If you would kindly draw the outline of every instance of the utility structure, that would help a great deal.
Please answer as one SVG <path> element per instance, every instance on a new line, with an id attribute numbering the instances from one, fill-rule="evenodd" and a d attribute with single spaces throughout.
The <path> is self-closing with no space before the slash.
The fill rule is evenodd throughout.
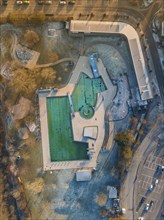
<path id="1" fill-rule="evenodd" d="M 68 97 L 70 106 L 72 114 L 71 113 L 72 117 L 75 117 L 73 105 L 71 96 L 70 96 L 69 92 L 67 93 Z"/>

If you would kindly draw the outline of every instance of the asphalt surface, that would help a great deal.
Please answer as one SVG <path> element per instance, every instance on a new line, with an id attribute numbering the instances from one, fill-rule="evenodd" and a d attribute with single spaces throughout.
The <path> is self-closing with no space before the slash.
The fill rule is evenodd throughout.
<path id="1" fill-rule="evenodd" d="M 157 131 L 158 124 L 155 124 L 151 130 L 142 142 L 136 152 L 134 156 L 128 171 L 128 174 L 123 184 L 122 184 L 120 193 L 121 207 L 126 209 L 125 219 L 126 218 L 129 220 L 134 219 L 134 189 L 135 183 L 137 179 L 137 174 L 139 166 L 144 157 L 144 154 L 149 147 L 149 149 L 155 145 L 154 136 L 153 134 Z"/>
<path id="2" fill-rule="evenodd" d="M 140 168 L 137 176 L 137 180 L 135 184 L 135 188 L 134 192 L 136 200 L 135 203 L 136 207 L 134 206 L 134 214 L 135 212 L 137 217 L 142 216 L 143 216 L 145 220 L 156 219 L 160 209 L 163 202 L 163 197 L 164 193 L 163 190 L 164 178 L 164 174 L 159 175 L 158 176 L 156 171 L 158 166 L 159 165 L 163 165 L 163 158 L 164 150 L 162 146 L 164 146 L 158 142 L 155 145 L 153 150 L 147 152 L 146 155 L 147 155 L 145 158 L 144 163 Z M 150 201 L 153 201 L 154 203 L 146 213 L 145 209 L 144 211 L 146 204 L 150 204 Z M 158 184 L 154 187 L 152 191 L 148 190 L 151 184 L 155 184 L 154 183 L 157 178 L 158 180 Z M 142 197 L 144 197 L 145 195 L 146 199 L 143 203 L 142 205 L 140 202 Z"/>

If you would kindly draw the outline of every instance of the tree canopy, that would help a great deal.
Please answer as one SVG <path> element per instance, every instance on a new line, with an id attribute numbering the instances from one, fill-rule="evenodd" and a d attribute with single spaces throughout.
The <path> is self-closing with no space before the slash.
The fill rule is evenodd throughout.
<path id="1" fill-rule="evenodd" d="M 55 81 L 56 75 L 56 73 L 54 69 L 50 67 L 46 67 L 48 68 L 39 69 L 41 68 L 35 69 L 17 68 L 17 69 L 13 71 L 13 76 L 12 80 L 8 81 L 8 84 L 11 89 L 18 95 L 19 94 L 26 96 L 24 97 L 29 97 L 34 94 L 35 90 L 41 87 L 45 88 L 53 85 Z"/>
<path id="2" fill-rule="evenodd" d="M 115 141 L 118 142 L 119 145 L 126 146 L 131 146 L 134 140 L 134 136 L 132 132 L 128 130 L 128 131 L 120 133 L 118 133 L 115 137 Z"/>
<path id="3" fill-rule="evenodd" d="M 30 30 L 26 30 L 24 34 L 24 36 L 26 43 L 30 46 L 32 46 L 39 42 L 40 38 L 39 40 L 39 35 L 34 31 Z"/>

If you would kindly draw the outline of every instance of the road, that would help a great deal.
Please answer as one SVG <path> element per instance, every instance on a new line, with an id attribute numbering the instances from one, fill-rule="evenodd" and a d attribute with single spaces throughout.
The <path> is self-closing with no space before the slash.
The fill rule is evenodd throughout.
<path id="1" fill-rule="evenodd" d="M 155 144 L 154 147 L 147 151 L 143 161 L 141 163 L 137 173 L 137 181 L 135 182 L 134 193 L 134 219 L 136 219 L 140 216 L 144 216 L 144 219 L 156 219 L 157 216 L 161 209 L 161 206 L 163 202 L 163 185 L 164 181 L 163 176 L 162 174 L 155 177 L 155 173 L 159 164 L 162 165 L 163 158 L 164 152 L 163 144 L 160 139 L 159 141 L 158 139 L 158 143 Z M 157 177 L 159 181 L 156 187 L 154 188 L 152 192 L 148 192 L 148 188 L 155 180 Z M 147 213 L 144 211 L 145 205 L 146 203 L 150 203 L 151 200 L 154 201 L 154 206 L 150 208 L 150 209 Z M 139 205 L 141 200 L 142 196 L 146 196 L 146 200 L 143 204 Z"/>
<path id="2" fill-rule="evenodd" d="M 138 148 L 134 156 L 130 166 L 129 169 L 128 174 L 124 182 L 121 187 L 120 195 L 121 205 L 122 208 L 126 208 L 126 212 L 125 217 L 126 218 L 129 220 L 130 220 L 134 219 L 133 215 L 134 205 L 134 194 L 133 196 L 134 190 L 134 185 L 137 178 L 137 172 L 140 164 L 143 159 L 144 155 L 144 154 L 149 147 L 149 149 L 154 146 L 154 142 L 156 144 L 154 136 L 154 134 L 157 130 L 158 126 L 158 123 L 156 123 L 144 139 Z"/>

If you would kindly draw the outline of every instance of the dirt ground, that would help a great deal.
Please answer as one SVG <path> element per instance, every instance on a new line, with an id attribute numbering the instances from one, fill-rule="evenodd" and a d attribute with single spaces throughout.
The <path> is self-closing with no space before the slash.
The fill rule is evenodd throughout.
<path id="1" fill-rule="evenodd" d="M 111 151 L 105 150 L 100 152 L 96 169 L 90 182 L 76 182 L 75 177 L 75 170 L 65 170 L 49 172 L 42 172 L 42 153 L 41 142 L 35 142 L 33 137 L 31 137 L 31 141 L 28 146 L 20 150 L 20 154 L 23 159 L 22 163 L 19 166 L 19 174 L 22 179 L 28 201 L 28 204 L 31 210 L 33 219 L 57 219 L 81 220 L 85 219 L 90 220 L 96 219 L 97 220 L 101 219 L 99 212 L 101 207 L 97 201 L 97 197 L 102 193 L 107 196 L 107 185 L 118 186 L 120 185 L 118 174 L 117 166 L 118 154 L 117 149 L 115 145 Z M 128 46 L 126 40 L 121 36 L 112 35 L 108 36 L 72 36 L 64 28 L 64 23 L 50 23 L 34 28 L 29 27 L 19 28 L 15 28 L 11 25 L 1 25 L 1 39 L 0 46 L 2 58 L 1 60 L 1 64 L 11 61 L 10 52 L 11 37 L 9 33 L 13 32 L 17 34 L 19 43 L 25 45 L 23 38 L 23 34 L 25 30 L 30 29 L 34 30 L 38 33 L 40 40 L 32 49 L 41 53 L 37 64 L 44 64 L 54 62 L 63 58 L 74 58 L 76 61 L 80 55 L 88 55 L 92 52 L 98 52 L 106 67 L 111 78 L 117 79 L 119 74 L 127 72 L 132 80 L 133 71 L 134 71 L 132 64 Z M 68 82 L 72 68 L 66 63 L 59 64 L 53 67 L 57 73 L 56 87 L 64 86 Z M 123 127 L 128 127 L 128 122 L 127 118 L 122 122 L 117 122 L 117 128 L 118 130 Z M 56 33 L 54 37 L 48 37 L 48 29 L 56 29 Z"/>

